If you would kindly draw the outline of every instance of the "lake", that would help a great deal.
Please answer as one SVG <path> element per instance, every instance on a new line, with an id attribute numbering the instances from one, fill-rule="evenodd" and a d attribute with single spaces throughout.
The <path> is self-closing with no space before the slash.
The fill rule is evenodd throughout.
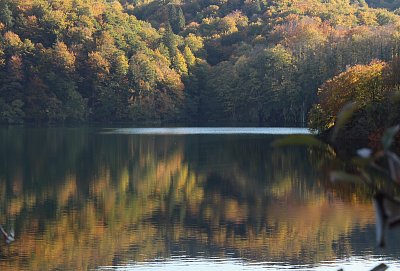
<path id="1" fill-rule="evenodd" d="M 328 181 L 327 173 L 336 160 L 332 150 L 317 150 L 297 146 L 278 148 L 271 147 L 272 142 L 284 134 L 307 134 L 307 129 L 229 128 L 40 128 L 2 127 L 0 133 L 0 223 L 6 231 L 15 230 L 15 241 L 9 244 L 0 239 L 0 270 L 175 270 L 339 270 L 368 270 L 383 261 L 393 270 L 400 267 L 400 238 L 397 233 L 390 237 L 387 248 L 380 249 L 375 246 L 375 220 L 370 194 L 365 187 L 332 183 Z"/>

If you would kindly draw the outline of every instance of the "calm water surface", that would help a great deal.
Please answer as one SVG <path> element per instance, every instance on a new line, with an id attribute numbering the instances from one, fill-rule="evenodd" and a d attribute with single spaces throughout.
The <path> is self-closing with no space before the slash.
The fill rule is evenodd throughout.
<path id="1" fill-rule="evenodd" d="M 64 128 L 12 128 L 0 128 L 0 224 L 7 230 L 15 228 L 16 241 L 8 245 L 0 239 L 0 270 L 189 270 L 338 270 L 367 270 L 381 262 L 389 263 L 391 271 L 400 268 L 400 239 L 397 233 L 390 237 L 388 248 L 382 250 L 375 247 L 374 226 L 375 222 L 369 191 L 364 187 L 334 185 L 327 180 L 326 173 L 334 162 L 334 153 L 329 150 L 313 150 L 303 147 L 271 148 L 271 142 L 282 134 L 309 132 L 303 129 L 212 128 L 136 129 Z"/>

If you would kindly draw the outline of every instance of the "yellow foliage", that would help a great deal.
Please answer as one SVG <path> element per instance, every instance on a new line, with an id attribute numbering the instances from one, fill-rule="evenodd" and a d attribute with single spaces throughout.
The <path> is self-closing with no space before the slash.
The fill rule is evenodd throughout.
<path id="1" fill-rule="evenodd" d="M 94 1 L 96 2 L 92 2 L 91 7 L 91 13 L 92 13 L 94 17 L 99 17 L 105 12 L 106 8 L 106 4 L 100 1 Z"/>
<path id="2" fill-rule="evenodd" d="M 67 71 L 72 72 L 75 70 L 75 57 L 74 53 L 70 51 L 65 43 L 61 42 L 57 42 L 54 47 L 53 51 L 53 55 L 55 63 L 58 66 L 62 69 Z"/>
<path id="3" fill-rule="evenodd" d="M 204 41 L 202 37 L 201 36 L 197 36 L 191 33 L 185 38 L 185 43 L 192 51 L 192 52 L 196 53 L 197 52 L 204 47 Z"/>
<path id="4" fill-rule="evenodd" d="M 318 92 L 319 104 L 314 106 L 315 109 L 311 115 L 311 119 L 315 118 L 322 119 L 325 124 L 318 124 L 324 127 L 323 129 L 327 129 L 333 126 L 337 115 L 346 103 L 355 101 L 361 107 L 372 102 L 382 100 L 388 88 L 384 86 L 382 74 L 389 66 L 384 62 L 378 61 L 374 61 L 367 65 L 356 65 L 350 68 L 346 71 L 338 75 L 324 83 Z"/>
<path id="5" fill-rule="evenodd" d="M 19 36 L 13 32 L 9 31 L 7 31 L 4 35 L 3 37 L 5 41 L 6 45 L 10 46 L 11 47 L 18 48 L 22 47 L 23 44 Z"/>
<path id="6" fill-rule="evenodd" d="M 103 77 L 104 74 L 108 74 L 110 70 L 110 64 L 107 59 L 102 56 L 100 52 L 96 51 L 92 52 L 91 51 L 88 55 L 88 63 L 89 67 L 95 71 L 99 77 Z"/>

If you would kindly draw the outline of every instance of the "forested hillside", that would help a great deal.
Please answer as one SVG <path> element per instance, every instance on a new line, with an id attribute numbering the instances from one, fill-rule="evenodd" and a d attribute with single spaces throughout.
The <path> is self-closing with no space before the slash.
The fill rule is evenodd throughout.
<path id="1" fill-rule="evenodd" d="M 206 122 L 214 121 L 258 123 L 266 125 L 283 124 L 304 124 L 311 107 L 317 103 L 317 90 L 324 82 L 357 64 L 368 65 L 372 60 L 391 61 L 400 55 L 400 16 L 396 15 L 397 1 L 300 0 L 126 0 L 0 0 L 0 121 L 4 123 L 84 121 L 145 121 Z"/>
<path id="2" fill-rule="evenodd" d="M 398 13 L 400 6 L 400 1 L 396 0 L 366 0 L 366 3 L 372 7 L 379 8 L 385 8 L 393 10 L 396 10 L 396 13 Z"/>

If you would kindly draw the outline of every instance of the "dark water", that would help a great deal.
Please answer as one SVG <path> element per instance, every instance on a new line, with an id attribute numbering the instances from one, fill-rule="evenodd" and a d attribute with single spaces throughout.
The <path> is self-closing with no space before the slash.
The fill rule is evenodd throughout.
<path id="1" fill-rule="evenodd" d="M 284 269 L 307 270 L 366 270 L 383 261 L 389 264 L 392 271 L 400 267 L 400 238 L 395 234 L 390 238 L 388 248 L 382 250 L 375 248 L 374 215 L 368 191 L 362 187 L 332 185 L 327 179 L 326 174 L 334 155 L 331 151 L 318 151 L 300 147 L 272 148 L 270 143 L 280 135 L 269 135 L 267 130 L 218 133 L 216 129 L 206 132 L 188 132 L 120 130 L 89 128 L 14 128 L 0 128 L 0 223 L 7 230 L 15 228 L 15 241 L 8 245 L 0 239 L 0 270 L 189 270 L 280 270 Z M 305 132 L 303 129 L 288 132 Z"/>

